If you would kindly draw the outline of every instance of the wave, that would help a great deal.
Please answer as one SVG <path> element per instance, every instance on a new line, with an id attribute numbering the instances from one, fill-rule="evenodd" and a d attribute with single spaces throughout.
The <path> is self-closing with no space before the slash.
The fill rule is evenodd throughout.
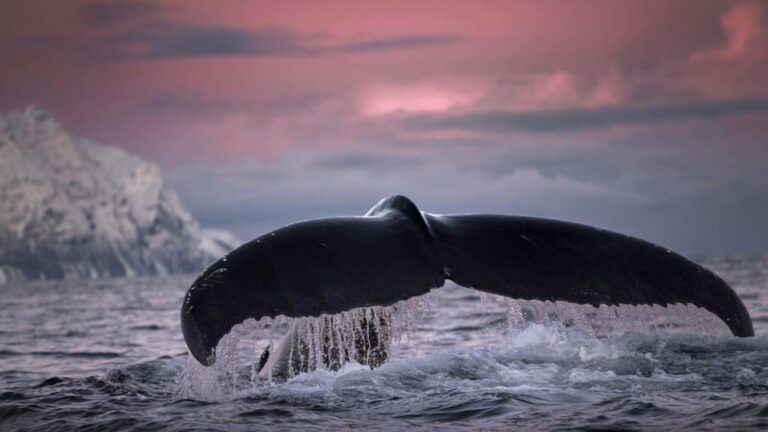
<path id="1" fill-rule="evenodd" d="M 754 426 L 768 411 L 768 337 L 741 339 L 735 337 L 655 333 L 628 333 L 614 337 L 599 337 L 561 323 L 532 324 L 509 332 L 492 344 L 480 346 L 456 346 L 415 357 L 405 351 L 375 370 L 352 362 L 338 371 L 319 370 L 301 374 L 282 382 L 270 382 L 252 375 L 250 366 L 244 363 L 230 369 L 204 368 L 183 356 L 166 357 L 110 370 L 106 375 L 81 378 L 49 377 L 34 387 L 0 393 L 0 406 L 8 421 L 24 419 L 25 425 L 42 430 L 52 424 L 64 429 L 83 427 L 105 428 L 158 427 L 174 430 L 198 427 L 217 429 L 217 422 L 226 417 L 228 430 L 279 429 L 301 426 L 324 430 L 345 427 L 388 429 L 446 427 L 455 429 L 517 426 L 542 428 L 709 428 L 719 420 L 746 427 Z M 143 409 L 152 406 L 153 414 L 145 419 Z M 68 412 L 65 421 L 55 416 L 61 410 Z"/>
<path id="2" fill-rule="evenodd" d="M 418 358 L 397 358 L 376 369 L 356 364 L 348 364 L 337 372 L 321 370 L 302 374 L 281 383 L 271 383 L 252 374 L 249 366 L 203 368 L 192 360 L 187 363 L 180 379 L 180 397 L 205 400 L 229 400 L 256 395 L 278 396 L 289 395 L 291 399 L 335 398 L 340 395 L 383 398 L 395 395 L 402 397 L 439 389 L 508 390 L 523 389 L 533 391 L 571 390 L 598 387 L 603 389 L 624 390 L 637 385 L 662 385 L 668 383 L 693 384 L 727 382 L 731 385 L 749 383 L 763 386 L 768 380 L 768 371 L 762 372 L 768 364 L 768 339 L 764 337 L 745 339 L 722 336 L 647 334 L 630 333 L 616 338 L 599 338 L 560 324 L 532 324 L 508 335 L 490 347 L 453 347 Z"/>
<path id="3" fill-rule="evenodd" d="M 124 356 L 126 352 L 98 351 L 19 351 L 6 349 L 4 350 L 0 350 L 0 357 L 34 356 L 39 357 L 81 358 L 94 359 L 107 359 L 118 358 Z"/>

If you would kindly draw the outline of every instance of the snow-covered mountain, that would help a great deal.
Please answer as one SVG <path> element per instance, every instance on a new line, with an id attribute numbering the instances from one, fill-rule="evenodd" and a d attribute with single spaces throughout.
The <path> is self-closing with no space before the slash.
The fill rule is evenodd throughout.
<path id="1" fill-rule="evenodd" d="M 236 238 L 219 230 L 206 235 L 170 188 L 165 184 L 159 167 L 122 150 L 74 138 L 44 109 L 33 105 L 0 115 L 0 284 L 8 280 L 124 276 L 198 271 L 239 242 Z"/>

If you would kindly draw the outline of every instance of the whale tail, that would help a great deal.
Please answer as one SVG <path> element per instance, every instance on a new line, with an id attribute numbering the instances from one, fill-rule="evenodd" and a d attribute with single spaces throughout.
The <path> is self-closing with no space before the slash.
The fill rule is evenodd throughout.
<path id="1" fill-rule="evenodd" d="M 664 248 L 639 239 L 578 224 L 533 218 L 486 215 L 428 217 L 432 229 L 440 240 L 441 257 L 449 271 L 451 280 L 459 285 L 513 298 L 528 300 L 562 301 L 595 306 L 606 305 L 650 305 L 691 304 L 708 310 L 724 321 L 734 335 L 742 337 L 754 336 L 751 319 L 744 305 L 736 294 L 721 278 L 702 266 Z"/>
<path id="2" fill-rule="evenodd" d="M 433 215 L 421 212 L 407 197 L 394 196 L 381 201 L 364 216 L 320 219 L 289 225 L 246 243 L 212 265 L 193 283 L 182 304 L 181 321 L 184 337 L 193 356 L 206 366 L 215 363 L 215 348 L 221 338 L 235 325 L 247 319 L 279 316 L 300 317 L 334 314 L 359 307 L 384 306 L 419 295 L 441 286 L 449 279 L 460 285 L 517 299 L 560 301 L 591 305 L 656 304 L 689 303 L 709 310 L 725 322 L 734 335 L 745 337 L 754 335 L 749 314 L 736 294 L 722 279 L 703 267 L 662 247 L 624 235 L 573 223 L 536 218 L 496 215 Z"/>

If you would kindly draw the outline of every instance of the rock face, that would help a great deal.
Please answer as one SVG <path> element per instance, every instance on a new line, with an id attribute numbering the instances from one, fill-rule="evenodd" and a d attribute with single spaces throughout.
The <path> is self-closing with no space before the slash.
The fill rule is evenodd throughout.
<path id="1" fill-rule="evenodd" d="M 206 237 L 174 192 L 167 187 L 157 166 L 116 148 L 101 145 L 71 137 L 48 112 L 37 106 L 29 106 L 0 116 L 0 283 L 20 279 L 87 278 L 198 271 L 218 257 L 212 254 L 234 247 L 225 243 L 236 240 L 219 234 L 216 241 Z"/>

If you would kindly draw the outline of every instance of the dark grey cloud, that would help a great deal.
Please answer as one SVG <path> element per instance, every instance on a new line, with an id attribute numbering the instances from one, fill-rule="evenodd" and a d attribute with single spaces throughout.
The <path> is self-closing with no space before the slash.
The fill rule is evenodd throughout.
<path id="1" fill-rule="evenodd" d="M 158 2 L 140 1 L 100 1 L 85 4 L 78 9 L 79 17 L 85 24 L 96 27 L 109 26 L 127 20 L 153 17 L 159 15 L 162 10 L 162 6 Z"/>
<path id="2" fill-rule="evenodd" d="M 685 104 L 633 107 L 614 107 L 595 109 L 577 109 L 511 112 L 507 111 L 492 111 L 454 115 L 419 115 L 406 118 L 402 121 L 406 128 L 414 130 L 465 130 L 491 132 L 517 131 L 542 132 L 561 132 L 600 128 L 621 124 L 636 124 L 660 122 L 699 118 L 715 118 L 754 112 L 768 112 L 768 99 L 738 99 L 730 100 L 696 102 Z"/>
<path id="3" fill-rule="evenodd" d="M 201 116 L 207 121 L 214 121 L 224 115 L 235 114 L 246 116 L 254 127 L 266 124 L 272 119 L 283 116 L 289 116 L 299 113 L 305 113 L 310 111 L 320 104 L 334 98 L 334 95 L 326 92 L 312 92 L 293 95 L 285 95 L 269 99 L 258 99 L 252 98 L 234 99 L 225 97 L 211 97 L 192 90 L 180 89 L 156 94 L 141 101 L 134 107 L 136 111 L 142 111 L 154 114 L 175 114 Z"/>
<path id="4" fill-rule="evenodd" d="M 339 46 L 336 51 L 346 53 L 362 53 L 376 51 L 397 50 L 423 46 L 450 44 L 460 40 L 456 35 L 443 34 L 437 35 L 411 35 L 398 37 L 364 40 L 364 41 L 349 43 Z"/>
<path id="5" fill-rule="evenodd" d="M 96 48 L 96 53 L 99 57 L 114 60 L 129 58 L 159 59 L 168 58 L 192 58 L 196 57 L 246 55 L 251 56 L 283 56 L 306 55 L 312 52 L 307 49 L 309 36 L 276 30 L 251 31 L 221 26 L 200 26 L 169 24 L 158 24 L 116 34 L 96 41 L 90 46 L 86 46 L 86 54 Z"/>
<path id="6" fill-rule="evenodd" d="M 342 151 L 326 155 L 321 155 L 309 162 L 310 166 L 331 170 L 389 170 L 418 167 L 421 163 L 421 159 L 415 157 L 394 155 L 379 152 L 361 151 Z"/>
<path id="7" fill-rule="evenodd" d="M 313 56 L 339 54 L 355 54 L 396 50 L 453 43 L 459 39 L 450 35 L 408 35 L 389 38 L 369 39 L 340 44 L 331 42 L 327 35 L 312 33 L 300 33 L 274 28 L 251 30 L 221 26 L 207 26 L 167 23 L 158 23 L 115 34 L 98 40 L 86 46 L 84 51 L 86 55 L 95 53 L 98 57 L 113 60 L 128 58 L 161 59 L 187 58 L 221 56 L 288 57 Z"/>
<path id="8" fill-rule="evenodd" d="M 215 101 L 192 93 L 176 92 L 168 92 L 153 96 L 141 102 L 137 108 L 143 110 L 159 112 L 167 111 L 184 112 L 205 112 L 218 111 L 229 108 L 229 104 L 222 101 Z"/>
<path id="9" fill-rule="evenodd" d="M 207 27 L 179 26 L 160 30 L 142 41 L 147 44 L 149 57 L 166 58 L 239 55 L 258 56 L 293 56 L 308 55 L 314 53 L 309 44 L 312 37 L 300 34 L 277 30 L 250 31 L 217 26 Z"/>

